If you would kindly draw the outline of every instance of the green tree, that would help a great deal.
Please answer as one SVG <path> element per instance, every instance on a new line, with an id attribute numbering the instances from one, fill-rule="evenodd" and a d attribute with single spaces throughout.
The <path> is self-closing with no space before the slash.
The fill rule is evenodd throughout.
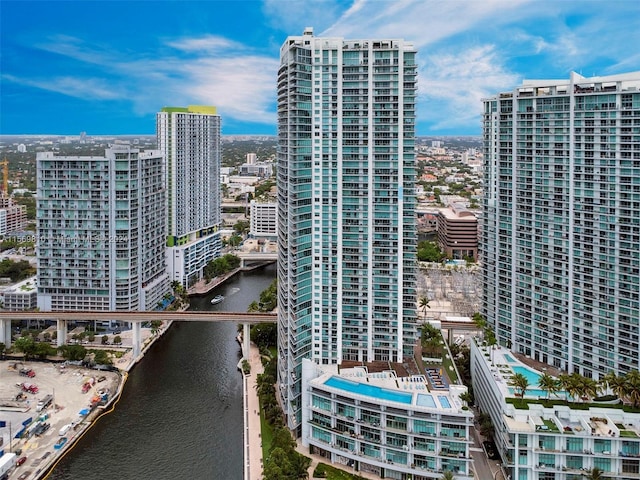
<path id="1" fill-rule="evenodd" d="M 428 241 L 422 241 L 418 243 L 417 257 L 419 261 L 432 262 L 438 262 L 442 261 L 446 257 L 436 242 Z"/>
<path id="2" fill-rule="evenodd" d="M 117 345 L 121 344 L 122 342 L 122 340 L 121 336 L 117 335 L 115 337 L 114 335 L 113 343 Z"/>
<path id="3" fill-rule="evenodd" d="M 426 317 L 426 310 L 430 307 L 429 303 L 429 299 L 425 296 L 421 296 L 419 299 L 419 306 L 422 310 L 423 315 Z"/>
<path id="4" fill-rule="evenodd" d="M 448 470 L 445 470 L 443 473 L 442 480 L 454 480 L 455 478 L 454 473 Z"/>
<path id="5" fill-rule="evenodd" d="M 625 400 L 627 391 L 626 386 L 626 381 L 624 376 L 617 376 L 614 371 L 610 371 L 603 379 L 607 386 L 610 391 L 624 401 Z"/>
<path id="6" fill-rule="evenodd" d="M 10 259 L 3 259 L 0 263 L 0 277 L 9 277 L 14 282 L 16 282 L 32 276 L 36 274 L 36 270 L 27 260 L 14 261 Z"/>
<path id="7" fill-rule="evenodd" d="M 35 344 L 35 348 L 34 355 L 38 357 L 39 359 L 44 360 L 47 356 L 51 355 L 55 355 L 57 350 L 48 343 L 40 342 Z"/>
<path id="8" fill-rule="evenodd" d="M 523 398 L 526 391 L 529 385 L 529 383 L 527 379 L 524 375 L 520 373 L 515 373 L 511 378 L 509 382 L 510 385 L 513 386 L 516 391 L 516 395 L 517 395 Z"/>
<path id="9" fill-rule="evenodd" d="M 538 385 L 540 389 L 546 392 L 546 397 L 548 400 L 549 396 L 558 392 L 560 386 L 558 380 L 553 377 L 545 372 L 540 376 L 538 381 Z"/>
<path id="10" fill-rule="evenodd" d="M 239 235 L 235 233 L 228 239 L 227 243 L 232 247 L 237 247 L 242 241 L 242 236 Z"/>
<path id="11" fill-rule="evenodd" d="M 162 321 L 158 320 L 155 320 L 151 322 L 151 334 L 153 335 L 157 334 L 162 324 Z"/>
<path id="12" fill-rule="evenodd" d="M 86 356 L 87 353 L 86 348 L 81 345 L 63 345 L 58 347 L 58 351 L 60 351 L 63 357 L 68 360 L 74 361 L 83 360 Z"/>
<path id="13" fill-rule="evenodd" d="M 108 343 L 108 339 L 109 339 L 108 335 L 103 335 L 101 339 L 101 343 L 102 345 L 106 345 Z"/>
<path id="14" fill-rule="evenodd" d="M 273 323 L 261 323 L 252 326 L 250 332 L 250 340 L 255 343 L 258 348 L 261 349 L 276 345 L 277 341 L 277 324 Z"/>
<path id="15" fill-rule="evenodd" d="M 113 362 L 110 355 L 108 351 L 102 350 L 95 350 L 94 353 L 94 360 L 96 364 L 107 365 L 111 365 L 114 363 Z"/>
<path id="16" fill-rule="evenodd" d="M 625 376 L 625 393 L 626 397 L 630 400 L 634 408 L 636 408 L 640 402 L 640 373 L 636 370 L 630 370 Z"/>
<path id="17" fill-rule="evenodd" d="M 233 226 L 234 230 L 238 235 L 242 235 L 248 232 L 249 230 L 250 225 L 248 221 L 244 220 L 240 220 Z"/>
<path id="18" fill-rule="evenodd" d="M 25 337 L 21 337 L 17 339 L 14 343 L 14 348 L 18 351 L 23 352 L 25 360 L 34 356 L 36 351 L 36 345 L 34 339 L 30 336 Z"/>
<path id="19" fill-rule="evenodd" d="M 603 475 L 604 471 L 597 467 L 594 467 L 589 470 L 585 471 L 587 472 L 582 475 L 584 475 L 586 480 L 604 480 L 604 479 Z"/>

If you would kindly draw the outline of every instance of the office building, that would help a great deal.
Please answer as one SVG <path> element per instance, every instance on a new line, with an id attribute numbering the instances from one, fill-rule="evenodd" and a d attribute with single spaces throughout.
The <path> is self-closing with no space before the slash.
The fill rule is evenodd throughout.
<path id="1" fill-rule="evenodd" d="M 154 310 L 169 291 L 169 283 L 165 265 L 165 242 L 166 228 L 165 195 L 162 154 L 157 151 L 140 151 L 125 145 L 118 145 L 105 150 L 105 156 L 58 156 L 51 152 L 37 153 L 37 216 L 38 308 L 43 311 L 72 310 Z"/>
<path id="2" fill-rule="evenodd" d="M 277 212 L 277 203 L 273 201 L 250 200 L 250 227 L 249 236 L 256 238 L 260 238 L 277 239 L 277 221 L 278 217 Z"/>
<path id="3" fill-rule="evenodd" d="M 494 327 L 499 343 L 527 356 L 568 372 L 575 372 L 597 379 L 610 372 L 623 373 L 640 368 L 640 250 L 640 72 L 587 78 L 573 72 L 569 79 L 525 81 L 512 91 L 500 93 L 484 101 L 484 212 L 481 244 L 484 284 L 483 313 Z"/>
<path id="4" fill-rule="evenodd" d="M 220 175 L 221 153 L 221 119 L 213 106 L 190 106 L 186 107 L 165 107 L 157 115 L 157 133 L 158 147 L 166 158 L 166 178 L 168 203 L 167 267 L 172 282 L 177 281 L 187 288 L 203 278 L 203 271 L 207 263 L 220 255 L 221 243 L 219 232 L 221 221 L 221 188 Z"/>
<path id="5" fill-rule="evenodd" d="M 370 362 L 402 362 L 405 356 L 412 356 L 416 337 L 416 230 L 414 185 L 416 176 L 414 157 L 416 78 L 415 50 L 411 44 L 395 39 L 351 40 L 315 37 L 310 27 L 300 36 L 289 36 L 281 48 L 277 82 L 278 116 L 277 178 L 278 186 L 278 383 L 288 426 L 300 437 L 303 405 L 302 362 L 307 358 L 320 365 L 338 365 L 345 361 Z"/>
<path id="6" fill-rule="evenodd" d="M 475 261 L 477 259 L 478 237 L 478 222 L 474 213 L 467 209 L 464 204 L 453 202 L 448 207 L 439 209 L 439 213 L 437 217 L 437 224 L 438 242 L 441 249 L 447 257 L 454 259 L 467 259 Z"/>

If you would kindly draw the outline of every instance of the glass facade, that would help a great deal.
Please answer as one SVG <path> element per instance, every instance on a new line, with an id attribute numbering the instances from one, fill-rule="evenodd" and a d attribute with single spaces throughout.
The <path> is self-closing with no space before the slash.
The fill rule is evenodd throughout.
<path id="1" fill-rule="evenodd" d="M 321 364 L 336 364 L 343 360 L 372 361 L 398 361 L 410 354 L 416 338 L 416 239 L 414 183 L 415 179 L 414 153 L 416 78 L 415 49 L 401 40 L 373 40 L 349 41 L 339 38 L 316 38 L 309 29 L 303 36 L 289 37 L 281 49 L 281 64 L 278 74 L 278 178 L 279 382 L 289 425 L 294 430 L 300 425 L 300 376 L 302 358 L 310 358 Z"/>
<path id="2" fill-rule="evenodd" d="M 484 101 L 485 199 L 482 250 L 485 286 L 483 312 L 495 327 L 500 344 L 561 369 L 597 378 L 611 371 L 622 373 L 639 368 L 640 280 L 640 102 L 640 72 L 604 77 L 586 78 L 574 73 L 568 81 L 526 81 L 512 92 L 503 93 Z"/>

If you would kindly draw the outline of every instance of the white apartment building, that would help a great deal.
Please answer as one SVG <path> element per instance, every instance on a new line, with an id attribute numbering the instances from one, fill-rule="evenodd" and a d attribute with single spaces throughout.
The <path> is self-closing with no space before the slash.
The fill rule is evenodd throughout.
<path id="1" fill-rule="evenodd" d="M 278 110 L 277 180 L 278 184 L 278 368 L 278 382 L 288 426 L 300 437 L 302 430 L 302 362 L 306 357 L 321 365 L 339 364 L 343 361 L 399 361 L 412 354 L 416 339 L 416 280 L 415 157 L 416 51 L 412 45 L 399 39 L 346 40 L 342 38 L 315 37 L 309 27 L 302 36 L 289 36 L 281 48 L 277 82 Z"/>
<path id="2" fill-rule="evenodd" d="M 495 442 L 502 459 L 502 470 L 513 480 L 584 480 L 588 472 L 595 467 L 603 471 L 602 478 L 621 480 L 637 480 L 640 476 L 640 413 L 632 413 L 614 400 L 607 403 L 594 403 L 584 399 L 574 399 L 563 390 L 550 395 L 537 384 L 543 372 L 535 370 L 518 359 L 516 354 L 504 348 L 487 346 L 474 339 L 471 346 L 471 368 L 475 400 L 481 411 L 489 414 L 495 429 Z M 509 384 L 514 374 L 522 374 L 530 382 L 523 399 L 531 401 L 526 404 L 515 395 L 514 387 Z M 549 398 L 547 405 L 540 401 Z"/>
<path id="3" fill-rule="evenodd" d="M 167 266 L 171 281 L 178 281 L 187 288 L 203 278 L 203 271 L 208 262 L 218 257 L 221 251 L 221 242 L 219 231 L 221 220 L 221 180 L 220 175 L 221 153 L 221 119 L 213 106 L 189 106 L 185 107 L 165 107 L 157 115 L 157 132 L 158 146 L 165 156 L 168 206 Z"/>
<path id="4" fill-rule="evenodd" d="M 125 145 L 119 145 L 105 150 L 105 157 L 91 156 L 58 156 L 51 152 L 37 153 L 37 216 L 38 308 L 43 311 L 71 310 L 154 310 L 170 288 L 165 265 L 165 247 L 166 225 L 163 156 L 159 151 L 140 151 Z"/>
<path id="5" fill-rule="evenodd" d="M 37 282 L 36 277 L 32 277 L 7 287 L 1 292 L 3 304 L 2 309 L 9 311 L 16 311 L 35 310 L 37 306 Z"/>
<path id="6" fill-rule="evenodd" d="M 250 236 L 256 238 L 277 238 L 277 202 L 268 201 L 252 200 L 250 203 Z"/>
<path id="7" fill-rule="evenodd" d="M 458 397 L 468 389 L 462 385 L 435 386 L 424 374 L 403 374 L 389 362 L 376 368 L 364 365 L 338 369 L 337 365 L 322 365 L 304 358 L 302 370 L 302 419 L 302 442 L 312 453 L 326 458 L 329 463 L 341 465 L 349 470 L 376 475 L 381 478 L 403 480 L 423 480 L 440 479 L 445 471 L 452 472 L 457 480 L 473 480 L 471 449 L 472 443 L 470 431 L 473 424 L 473 414 Z"/>
<path id="8" fill-rule="evenodd" d="M 526 80 L 514 90 L 500 93 L 484 101 L 484 212 L 480 245 L 485 289 L 482 312 L 493 326 L 500 344 L 555 367 L 597 379 L 610 372 L 623 373 L 640 368 L 640 251 L 640 71 L 623 74 L 587 78 L 573 72 L 566 80 Z"/>

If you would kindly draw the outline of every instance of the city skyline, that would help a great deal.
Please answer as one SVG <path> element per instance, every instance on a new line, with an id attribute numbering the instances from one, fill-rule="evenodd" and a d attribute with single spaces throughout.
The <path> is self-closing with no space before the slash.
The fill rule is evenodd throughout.
<path id="1" fill-rule="evenodd" d="M 317 35 L 353 38 L 406 38 L 420 51 L 416 135 L 480 135 L 482 98 L 513 88 L 527 78 L 566 78 L 572 69 L 586 76 L 615 74 L 640 69 L 640 53 L 628 53 L 628 46 L 640 43 L 640 31 L 634 26 L 640 10 L 636 2 L 618 1 L 597 10 L 584 2 L 479 2 L 457 3 L 408 1 L 402 3 L 365 1 L 286 2 L 280 1 L 210 2 L 2 2 L 1 28 L 2 54 L 0 134 L 10 135 L 29 134 L 76 134 L 85 130 L 89 135 L 154 134 L 156 112 L 166 105 L 195 104 L 218 105 L 224 135 L 276 135 L 276 93 L 273 85 L 277 70 L 279 46 L 288 35 L 311 25 Z"/>

